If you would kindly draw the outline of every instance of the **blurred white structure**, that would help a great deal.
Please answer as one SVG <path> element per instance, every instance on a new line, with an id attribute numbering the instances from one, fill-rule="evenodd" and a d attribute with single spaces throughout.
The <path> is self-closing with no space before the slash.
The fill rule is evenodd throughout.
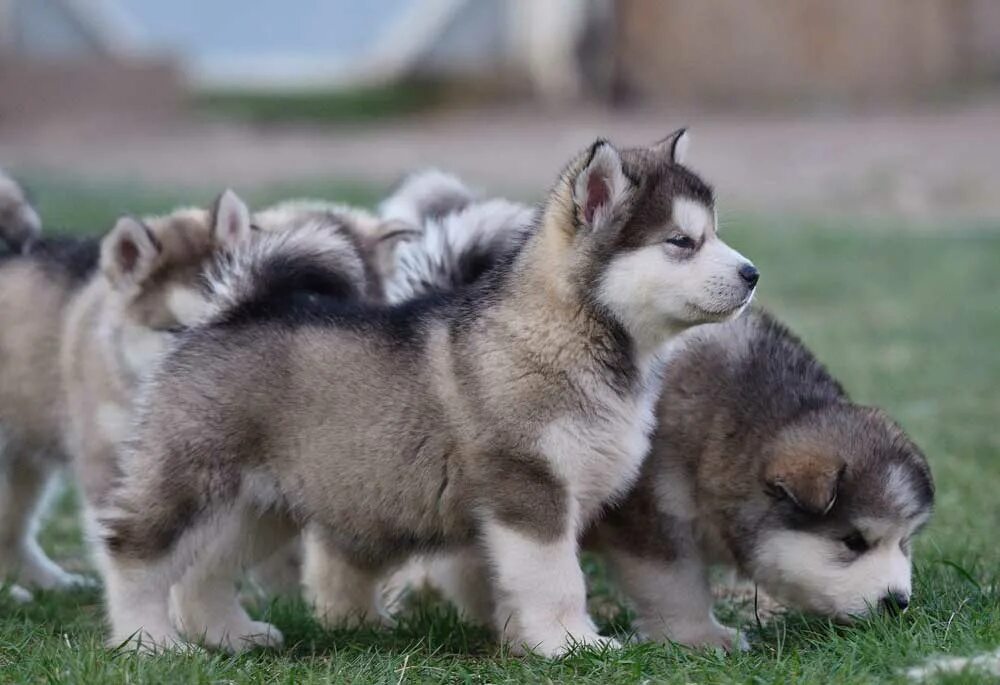
<path id="1" fill-rule="evenodd" d="M 173 55 L 196 85 L 239 88 L 324 88 L 393 81 L 411 75 L 458 78 L 511 76 L 527 78 L 539 92 L 552 98 L 574 98 L 583 90 L 582 52 L 595 16 L 606 24 L 596 35 L 610 36 L 610 0 L 313 0 L 13 0 L 0 0 L 0 48 L 26 58 L 73 58 L 84 56 Z M 607 45 L 596 40 L 589 47 Z"/>

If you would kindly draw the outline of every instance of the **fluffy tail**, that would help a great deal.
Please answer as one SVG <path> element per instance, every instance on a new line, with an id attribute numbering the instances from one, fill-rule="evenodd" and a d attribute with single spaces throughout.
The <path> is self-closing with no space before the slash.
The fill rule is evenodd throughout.
<path id="1" fill-rule="evenodd" d="M 335 227 L 318 220 L 291 230 L 277 232 L 255 231 L 251 239 L 229 252 L 220 253 L 208 277 L 208 304 L 205 321 L 223 321 L 247 311 L 263 312 L 288 306 L 288 298 L 307 298 L 317 296 L 358 300 L 363 296 L 365 284 L 365 268 L 356 244 Z"/>
<path id="2" fill-rule="evenodd" d="M 383 220 L 398 222 L 410 228 L 406 237 L 395 245 L 391 268 L 383 268 L 386 298 L 390 302 L 400 302 L 434 292 L 446 292 L 471 283 L 516 248 L 525 230 L 533 221 L 534 211 L 527 206 L 500 199 L 483 201 L 456 176 L 432 169 L 409 176 L 391 197 L 382 203 L 380 210 Z"/>
<path id="3" fill-rule="evenodd" d="M 535 213 L 532 208 L 500 199 L 495 199 L 469 206 L 458 212 L 425 223 L 415 239 L 400 244 L 396 249 L 396 263 L 386 280 L 385 293 L 389 302 L 399 302 L 426 294 L 448 292 L 472 283 L 519 246 L 527 228 L 533 223 Z"/>
<path id="4" fill-rule="evenodd" d="M 29 202 L 23 189 L 19 184 L 0 170 L 0 237 L 12 251 L 19 252 L 26 251 L 34 241 L 38 239 L 41 233 L 41 221 L 38 214 Z"/>
<path id="5" fill-rule="evenodd" d="M 427 221 L 439 219 L 462 210 L 478 200 L 479 196 L 456 176 L 434 169 L 427 169 L 409 175 L 379 207 L 379 215 L 386 221 L 398 221 L 411 226 L 423 226 Z"/>

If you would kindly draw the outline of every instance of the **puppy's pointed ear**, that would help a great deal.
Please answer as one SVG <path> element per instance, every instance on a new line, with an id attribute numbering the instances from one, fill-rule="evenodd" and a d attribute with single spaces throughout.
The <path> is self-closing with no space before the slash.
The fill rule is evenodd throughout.
<path id="1" fill-rule="evenodd" d="M 151 274 L 162 248 L 152 231 L 140 220 L 130 216 L 124 216 L 119 219 L 112 230 L 101 242 L 101 270 L 114 288 L 123 288 L 140 284 Z"/>
<path id="2" fill-rule="evenodd" d="M 835 504 L 846 465 L 841 458 L 825 453 L 810 451 L 797 451 L 783 450 L 774 456 L 766 466 L 764 476 L 766 484 L 773 495 L 786 498 L 802 511 L 816 515 L 826 515 Z"/>
<path id="3" fill-rule="evenodd" d="M 690 143 L 690 135 L 685 127 L 673 132 L 661 140 L 653 144 L 651 148 L 654 153 L 658 155 L 665 155 L 671 163 L 678 164 L 684 164 L 686 159 Z"/>
<path id="4" fill-rule="evenodd" d="M 624 172 L 621 158 L 617 150 L 606 140 L 598 140 L 591 148 L 582 170 L 576 176 L 573 186 L 573 199 L 580 219 L 586 226 L 595 228 L 605 223 L 619 206 L 627 199 L 630 183 Z"/>
<path id="5" fill-rule="evenodd" d="M 252 231 L 250 213 L 248 207 L 238 195 L 230 189 L 226 189 L 214 202 L 211 214 L 213 240 L 218 245 L 224 247 L 232 247 L 246 240 Z"/>

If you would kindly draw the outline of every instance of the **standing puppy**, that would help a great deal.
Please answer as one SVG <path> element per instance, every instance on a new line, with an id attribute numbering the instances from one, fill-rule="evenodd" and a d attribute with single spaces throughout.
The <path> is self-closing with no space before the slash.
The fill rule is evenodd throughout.
<path id="1" fill-rule="evenodd" d="M 47 557 L 35 539 L 42 500 L 52 476 L 66 461 L 59 436 L 64 416 L 58 360 L 60 332 L 68 304 L 97 269 L 99 245 L 96 240 L 48 238 L 36 241 L 30 254 L 9 253 L 0 255 L 0 584 L 8 580 L 19 584 L 14 593 L 21 599 L 30 599 L 28 588 L 51 589 L 71 587 L 85 582 L 85 578 L 67 573 Z"/>
<path id="2" fill-rule="evenodd" d="M 571 163 L 546 200 L 537 225 L 511 261 L 466 293 L 387 309 L 361 308 L 314 301 L 276 301 L 265 289 L 235 302 L 209 325 L 191 331 L 165 359 L 147 391 L 121 483 L 102 518 L 109 550 L 108 607 L 114 645 L 135 637 L 162 646 L 181 640 L 169 618 L 167 591 L 191 561 L 213 560 L 219 578 L 231 578 L 242 560 L 271 550 L 277 541 L 309 523 L 331 555 L 341 555 L 372 592 L 379 570 L 415 550 L 484 541 L 499 597 L 496 620 L 513 646 L 558 655 L 574 642 L 603 643 L 586 612 L 584 580 L 577 558 L 577 537 L 604 505 L 629 489 L 647 452 L 663 348 L 674 335 L 694 324 L 728 319 L 747 305 L 757 270 L 716 236 L 711 189 L 677 160 L 681 134 L 649 148 L 623 150 L 600 140 Z M 243 633 L 242 616 L 221 613 L 217 629 L 265 645 L 271 637 Z"/>

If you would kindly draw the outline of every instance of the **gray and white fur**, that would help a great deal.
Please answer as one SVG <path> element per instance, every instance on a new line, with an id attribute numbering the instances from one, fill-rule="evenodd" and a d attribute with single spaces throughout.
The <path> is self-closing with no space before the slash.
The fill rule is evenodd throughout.
<path id="1" fill-rule="evenodd" d="M 229 636 L 226 647 L 274 644 L 281 638 L 275 627 L 250 624 L 235 599 L 233 579 L 241 565 L 267 555 L 307 525 L 328 559 L 340 559 L 364 602 L 372 603 L 381 570 L 417 551 L 482 543 L 494 579 L 495 625 L 514 648 L 558 655 L 575 642 L 607 644 L 587 615 L 577 539 L 604 507 L 629 490 L 647 453 L 663 352 L 673 336 L 695 324 L 732 318 L 752 297 L 757 271 L 716 235 L 712 191 L 679 161 L 684 135 L 679 133 L 651 147 L 621 150 L 600 140 L 568 164 L 515 255 L 465 292 L 384 308 L 344 305 L 330 299 L 276 296 L 264 290 L 181 337 L 146 389 L 120 482 L 101 518 L 109 551 L 108 609 L 113 645 L 132 639 L 161 647 L 183 642 L 170 619 L 168 591 L 192 564 L 205 570 L 203 596 L 219 609 L 200 633 Z"/>
<path id="2" fill-rule="evenodd" d="M 856 405 L 803 344 L 770 315 L 754 310 L 732 322 L 697 327 L 680 336 L 668 360 L 651 453 L 632 492 L 588 532 L 587 545 L 608 558 L 622 587 L 635 606 L 637 632 L 643 637 L 697 646 L 745 647 L 737 633 L 720 625 L 713 616 L 707 569 L 712 564 L 731 565 L 788 606 L 847 621 L 875 610 L 904 611 L 911 600 L 911 540 L 930 518 L 934 488 L 926 459 L 904 431 L 880 410 Z M 387 594 L 396 595 L 407 583 L 441 589 L 471 619 L 487 622 L 493 603 L 482 553 L 472 548 L 450 555 L 416 559 L 387 581 Z M 412 260 L 411 297 L 419 296 L 421 283 L 437 279 L 437 287 L 447 287 L 449 279 L 432 272 L 420 273 L 421 261 Z M 501 249 L 491 256 L 495 264 L 507 258 Z"/>

